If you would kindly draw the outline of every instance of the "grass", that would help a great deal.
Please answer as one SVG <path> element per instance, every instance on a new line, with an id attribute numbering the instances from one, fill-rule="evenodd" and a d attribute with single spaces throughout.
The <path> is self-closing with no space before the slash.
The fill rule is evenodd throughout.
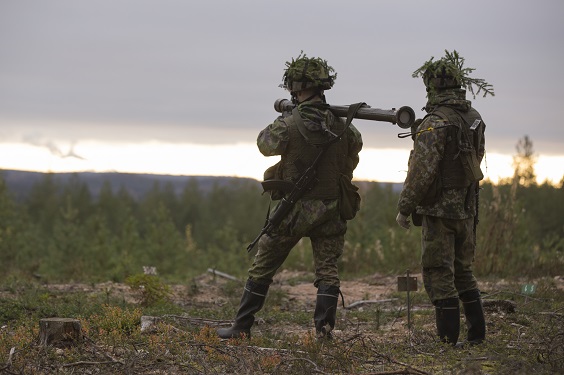
<path id="1" fill-rule="evenodd" d="M 481 346 L 456 349 L 440 343 L 435 339 L 434 314 L 422 291 L 412 293 L 411 331 L 407 329 L 405 294 L 394 292 L 381 298 L 398 298 L 391 302 L 350 309 L 339 308 L 334 341 L 318 342 L 312 333 L 312 310 L 302 305 L 293 305 L 282 290 L 274 289 L 258 319 L 250 340 L 219 340 L 215 333 L 216 327 L 228 324 L 237 308 L 242 286 L 237 283 L 225 282 L 218 288 L 223 306 L 191 300 L 206 288 L 186 286 L 188 300 L 175 300 L 166 293 L 155 299 L 145 293 L 132 301 L 120 294 L 104 292 L 92 293 L 70 288 L 62 291 L 32 282 L 7 281 L 0 288 L 0 374 L 231 374 L 235 373 L 276 374 L 551 374 L 564 372 L 564 291 L 555 286 L 554 280 L 542 279 L 537 281 L 535 295 L 522 294 L 519 282 L 488 282 L 484 301 L 509 301 L 509 305 L 491 303 L 486 308 L 488 340 Z M 54 316 L 80 319 L 84 339 L 78 345 L 66 348 L 38 346 L 39 319 Z M 141 332 L 140 319 L 144 314 L 160 318 L 151 331 Z M 507 311 L 507 306 L 515 306 L 515 312 Z"/>

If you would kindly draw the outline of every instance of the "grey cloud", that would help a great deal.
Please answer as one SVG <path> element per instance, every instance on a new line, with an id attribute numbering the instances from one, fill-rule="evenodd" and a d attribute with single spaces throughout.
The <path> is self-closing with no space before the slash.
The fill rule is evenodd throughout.
<path id="1" fill-rule="evenodd" d="M 47 138 L 70 142 L 75 139 L 127 140 L 132 141 L 153 140 L 208 143 L 253 142 L 259 130 L 277 116 L 272 107 L 274 100 L 288 95 L 278 87 L 286 61 L 303 50 L 308 54 L 324 57 L 338 72 L 337 84 L 326 96 L 334 105 L 364 101 L 374 107 L 387 108 L 411 105 L 421 117 L 420 109 L 425 103 L 424 87 L 410 73 L 431 56 L 440 57 L 445 49 L 456 49 L 466 58 L 468 66 L 476 68 L 475 75 L 495 84 L 496 98 L 473 100 L 488 124 L 488 143 L 491 148 L 511 153 L 518 139 L 528 133 L 538 150 L 561 154 L 564 131 L 554 113 L 564 99 L 561 89 L 564 73 L 559 66 L 564 57 L 560 39 L 564 32 L 561 20 L 564 4 L 556 0 L 541 3 L 479 0 L 469 5 L 472 16 L 460 16 L 460 5 L 449 1 L 427 2 L 414 1 L 388 2 L 351 1 L 346 4 L 338 1 L 308 2 L 208 1 L 203 2 L 130 0 L 118 1 L 22 0 L 0 3 L 0 133 L 31 131 L 37 127 Z M 385 124 L 357 121 L 368 147 L 411 147 L 406 141 L 397 139 L 398 128 Z"/>

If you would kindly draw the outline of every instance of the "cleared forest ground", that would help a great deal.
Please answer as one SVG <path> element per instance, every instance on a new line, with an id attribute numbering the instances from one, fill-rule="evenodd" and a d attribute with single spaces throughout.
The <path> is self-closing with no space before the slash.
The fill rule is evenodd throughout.
<path id="1" fill-rule="evenodd" d="M 244 281 L 234 281 L 208 272 L 183 285 L 168 285 L 167 298 L 147 304 L 147 289 L 116 283 L 80 284 L 47 284 L 13 281 L 2 286 L 0 292 L 0 374 L 361 374 L 545 374 L 564 373 L 564 277 L 529 280 L 481 280 L 487 323 L 487 342 L 480 346 L 455 349 L 438 343 L 435 337 L 434 312 L 421 286 L 421 278 L 418 274 L 418 291 L 410 293 L 410 328 L 408 322 L 406 293 L 397 291 L 397 277 L 377 274 L 354 280 L 344 280 L 342 284 L 343 300 L 339 305 L 334 340 L 327 342 L 315 341 L 312 320 L 316 291 L 311 282 L 311 274 L 299 272 L 280 272 L 270 290 L 264 309 L 259 313 L 250 340 L 218 340 L 214 329 L 229 324 L 236 311 Z M 38 342 L 39 319 L 53 316 L 77 318 L 81 322 L 84 339 L 76 345 L 64 348 L 53 346 L 41 347 Z M 153 324 L 141 330 L 142 315 L 145 322 L 149 318 Z"/>

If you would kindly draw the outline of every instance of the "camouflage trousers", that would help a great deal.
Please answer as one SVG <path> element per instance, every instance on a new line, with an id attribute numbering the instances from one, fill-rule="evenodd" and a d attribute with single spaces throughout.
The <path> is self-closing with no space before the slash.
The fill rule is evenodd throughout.
<path id="1" fill-rule="evenodd" d="M 434 303 L 439 300 L 451 298 L 458 298 L 460 294 L 470 290 L 478 289 L 476 279 L 473 274 L 472 267 L 475 254 L 475 239 L 473 218 L 458 220 L 441 218 L 424 215 L 422 226 L 422 257 L 421 261 L 424 287 L 430 299 Z"/>
<path id="2" fill-rule="evenodd" d="M 283 264 L 292 249 L 302 237 L 298 236 L 270 235 L 264 235 L 260 240 L 258 244 L 258 250 L 253 263 L 248 273 L 249 279 L 257 283 L 265 285 L 270 285 L 276 272 Z M 337 263 L 343 252 L 344 244 L 344 235 L 339 235 L 324 237 L 310 237 L 312 246 L 315 272 L 315 277 L 314 286 L 317 287 L 321 284 L 340 287 Z"/>

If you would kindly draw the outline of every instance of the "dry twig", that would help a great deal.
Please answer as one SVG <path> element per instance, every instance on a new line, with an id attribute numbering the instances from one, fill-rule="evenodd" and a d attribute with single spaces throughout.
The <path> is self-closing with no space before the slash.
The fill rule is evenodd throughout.
<path id="1" fill-rule="evenodd" d="M 279 363 L 276 367 L 274 373 L 282 363 L 286 363 L 292 361 L 304 361 L 308 362 L 314 366 L 314 369 L 311 371 L 314 371 L 316 373 L 322 374 L 326 374 L 328 375 L 328 373 L 321 371 L 316 363 L 309 359 L 305 358 L 286 358 L 284 361 Z"/>
<path id="2" fill-rule="evenodd" d="M 357 301 L 352 303 L 348 306 L 345 307 L 345 309 L 350 309 L 356 307 L 365 305 L 370 304 L 378 304 L 382 303 L 391 302 L 398 300 L 397 298 L 390 298 L 392 299 L 376 300 L 365 300 Z"/>
<path id="3" fill-rule="evenodd" d="M 113 364 L 119 364 L 124 365 L 124 363 L 123 362 L 118 360 L 119 361 L 105 361 L 101 362 L 85 361 L 74 362 L 74 363 L 63 364 L 62 367 L 86 366 L 100 365 Z"/>
<path id="4" fill-rule="evenodd" d="M 239 282 L 242 281 L 233 276 L 226 273 L 221 272 L 211 268 L 208 268 L 207 272 L 212 273 L 215 277 L 216 275 L 233 281 L 237 281 Z"/>

